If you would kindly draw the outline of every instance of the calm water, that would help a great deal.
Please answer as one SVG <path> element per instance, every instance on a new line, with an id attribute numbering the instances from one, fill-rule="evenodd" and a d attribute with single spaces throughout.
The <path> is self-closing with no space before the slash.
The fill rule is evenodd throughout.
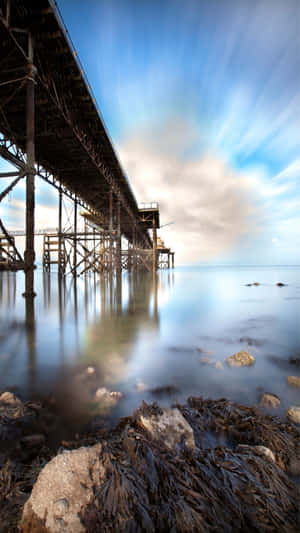
<path id="1" fill-rule="evenodd" d="M 299 269 L 294 267 L 226 267 L 180 269 L 159 272 L 155 281 L 151 275 L 141 274 L 137 276 L 125 274 L 118 280 L 100 279 L 93 276 L 76 280 L 69 278 L 60 284 L 57 274 L 46 275 L 39 271 L 35 272 L 37 296 L 34 303 L 34 320 L 26 325 L 25 304 L 22 295 L 24 283 L 23 273 L 0 273 L 0 390 L 15 388 L 24 399 L 51 395 L 57 398 L 62 412 L 71 413 L 75 419 L 103 412 L 103 405 L 94 398 L 96 387 L 106 387 L 109 391 L 123 391 L 124 397 L 109 413 L 112 417 L 128 415 L 143 399 L 167 404 L 194 395 L 216 398 L 224 397 L 250 404 L 257 403 L 263 390 L 277 394 L 281 398 L 282 406 L 276 413 L 282 414 L 285 407 L 300 404 L 299 391 L 286 385 L 286 375 L 299 375 L 299 369 L 289 363 L 289 357 L 300 357 L 300 280 Z M 214 365 L 201 364 L 201 358 L 224 362 L 225 357 L 245 348 L 256 357 L 256 364 L 252 367 L 236 369 L 227 367 L 218 370 Z M 158 397 L 147 389 L 169 385 L 176 387 L 172 394 L 162 394 Z M 95 368 L 95 374 L 87 378 L 84 373 L 88 366 Z M 260 282 L 258 287 L 246 287 L 245 283 Z M 285 287 L 276 287 L 278 281 L 286 283 Z"/>

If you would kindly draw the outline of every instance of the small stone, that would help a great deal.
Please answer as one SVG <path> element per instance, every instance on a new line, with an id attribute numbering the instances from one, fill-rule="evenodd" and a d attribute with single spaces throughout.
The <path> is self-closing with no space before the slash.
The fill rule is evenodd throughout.
<path id="1" fill-rule="evenodd" d="M 274 453 L 268 448 L 264 446 L 259 446 L 243 445 L 241 444 L 237 446 L 236 451 L 239 453 L 254 453 L 263 457 L 272 462 L 276 463 L 276 459 Z"/>
<path id="2" fill-rule="evenodd" d="M 300 377 L 294 376 L 288 376 L 287 379 L 288 386 L 289 385 L 296 387 L 300 387 Z"/>
<path id="3" fill-rule="evenodd" d="M 208 365 L 213 364 L 213 361 L 208 357 L 201 357 L 199 360 L 202 365 Z"/>
<path id="4" fill-rule="evenodd" d="M 11 406 L 21 406 L 22 404 L 21 400 L 11 392 L 3 392 L 0 397 L 0 402 L 4 403 Z"/>
<path id="5" fill-rule="evenodd" d="M 233 355 L 226 358 L 226 361 L 229 366 L 237 367 L 246 366 L 250 366 L 254 364 L 255 362 L 255 358 L 251 354 L 246 351 L 242 351 L 238 352 Z"/>
<path id="6" fill-rule="evenodd" d="M 111 398 L 120 399 L 122 399 L 124 396 L 122 392 L 116 391 L 112 391 L 109 393 Z"/>
<path id="7" fill-rule="evenodd" d="M 250 283 L 246 284 L 245 286 L 249 287 L 253 285 Z"/>
<path id="8" fill-rule="evenodd" d="M 285 284 L 281 282 L 279 282 L 276 284 L 278 287 L 282 287 L 286 285 Z"/>
<path id="9" fill-rule="evenodd" d="M 89 367 L 86 368 L 85 373 L 85 374 L 90 376 L 95 374 L 95 372 L 96 372 L 94 367 L 89 366 Z"/>
<path id="10" fill-rule="evenodd" d="M 294 406 L 292 406 L 286 410 L 286 415 L 289 420 L 297 424 L 300 424 L 300 407 Z"/>
<path id="11" fill-rule="evenodd" d="M 254 282 L 253 284 L 254 286 L 258 286 L 261 284 L 258 282 Z"/>
<path id="12" fill-rule="evenodd" d="M 298 368 L 300 368 L 300 357 L 290 357 L 289 359 L 289 363 L 292 365 L 294 365 Z"/>
<path id="13" fill-rule="evenodd" d="M 149 390 L 154 395 L 160 396 L 169 395 L 175 394 L 180 392 L 178 388 L 176 386 L 172 385 L 167 385 L 163 386 L 157 387 Z"/>
<path id="14" fill-rule="evenodd" d="M 138 381 L 136 384 L 136 390 L 139 392 L 145 392 L 149 390 L 149 386 L 143 382 Z"/>
<path id="15" fill-rule="evenodd" d="M 261 397 L 260 402 L 260 404 L 261 406 L 266 407 L 276 408 L 281 404 L 280 399 L 277 395 L 265 392 Z"/>
<path id="16" fill-rule="evenodd" d="M 95 399 L 101 402 L 102 403 L 107 407 L 111 407 L 117 404 L 118 401 L 124 396 L 122 392 L 116 391 L 110 391 L 106 388 L 104 387 L 100 387 L 102 388 L 98 388 L 95 394 Z"/>
<path id="17" fill-rule="evenodd" d="M 214 366 L 215 366 L 216 369 L 222 370 L 224 367 L 222 362 L 218 361 L 217 361 Z"/>
<path id="18" fill-rule="evenodd" d="M 101 399 L 105 397 L 107 395 L 109 395 L 109 391 L 105 387 L 101 387 L 96 390 L 95 396 L 97 399 Z"/>

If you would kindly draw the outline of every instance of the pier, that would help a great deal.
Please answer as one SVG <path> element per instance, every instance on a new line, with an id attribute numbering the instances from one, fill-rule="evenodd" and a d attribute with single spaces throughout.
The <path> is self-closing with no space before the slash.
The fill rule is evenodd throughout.
<path id="1" fill-rule="evenodd" d="M 33 298 L 34 294 L 35 249 L 34 245 L 35 229 L 35 181 L 38 177 L 58 190 L 58 214 L 57 229 L 44 233 L 43 266 L 45 271 L 51 271 L 52 264 L 56 266 L 60 275 L 79 275 L 89 272 L 109 273 L 142 269 L 155 272 L 159 268 L 174 268 L 174 253 L 168 248 L 158 246 L 157 231 L 160 227 L 160 215 L 158 202 L 138 205 L 128 179 L 119 162 L 82 65 L 57 8 L 53 0 L 0 0 L 0 156 L 16 167 L 15 172 L 0 172 L 0 178 L 11 178 L 11 183 L 0 194 L 0 203 L 22 179 L 26 181 L 25 224 L 25 251 L 23 256 L 17 248 L 15 238 L 19 234 L 6 228 L 5 221 L 0 218 L 0 270 L 23 270 L 25 274 L 25 297 Z M 63 197 L 70 199 L 73 206 L 72 222 L 67 231 L 62 227 Z M 84 231 L 78 230 L 79 216 L 84 218 Z"/>

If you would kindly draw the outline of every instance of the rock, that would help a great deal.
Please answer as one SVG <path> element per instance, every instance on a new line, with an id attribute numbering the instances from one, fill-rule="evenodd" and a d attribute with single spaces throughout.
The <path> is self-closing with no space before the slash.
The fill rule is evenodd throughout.
<path id="1" fill-rule="evenodd" d="M 209 365 L 214 364 L 214 362 L 211 358 L 207 357 L 201 357 L 199 360 L 202 365 Z"/>
<path id="2" fill-rule="evenodd" d="M 116 405 L 120 399 L 124 396 L 122 392 L 114 391 L 110 391 L 104 387 L 100 387 L 102 388 L 98 388 L 95 394 L 95 399 L 99 401 L 107 407 Z"/>
<path id="3" fill-rule="evenodd" d="M 215 368 L 220 370 L 224 369 L 223 363 L 219 361 L 217 361 L 214 366 L 215 366 Z"/>
<path id="4" fill-rule="evenodd" d="M 253 285 L 250 283 L 246 284 L 245 286 L 249 287 Z"/>
<path id="5" fill-rule="evenodd" d="M 178 388 L 176 386 L 172 385 L 164 385 L 166 386 L 155 387 L 157 388 L 150 389 L 151 394 L 158 396 L 171 395 L 180 392 Z"/>
<path id="6" fill-rule="evenodd" d="M 227 364 L 230 366 L 238 367 L 243 366 L 250 366 L 254 364 L 255 362 L 255 358 L 251 354 L 246 351 L 240 351 L 231 356 L 227 357 L 226 360 Z"/>
<path id="7" fill-rule="evenodd" d="M 263 394 L 260 399 L 260 405 L 264 407 L 268 407 L 275 408 L 279 407 L 280 403 L 280 399 L 277 395 L 266 392 L 266 393 Z"/>
<path id="8" fill-rule="evenodd" d="M 288 376 L 287 379 L 287 384 L 296 387 L 300 387 L 300 377 L 294 376 Z"/>
<path id="9" fill-rule="evenodd" d="M 274 463 L 276 463 L 276 459 L 274 453 L 268 448 L 264 446 L 257 446 L 245 445 L 241 444 L 237 446 L 236 451 L 239 453 L 254 453 L 265 458 L 270 461 Z"/>
<path id="10" fill-rule="evenodd" d="M 289 359 L 289 363 L 292 365 L 294 365 L 298 368 L 300 368 L 300 357 L 290 357 Z"/>
<path id="11" fill-rule="evenodd" d="M 294 406 L 292 406 L 286 410 L 286 415 L 289 420 L 297 424 L 300 424 L 300 407 Z"/>
<path id="12" fill-rule="evenodd" d="M 24 507 L 22 521 L 23 531 L 33 532 L 34 531 L 54 533 L 81 533 L 87 531 L 80 519 L 80 514 L 86 507 L 94 496 L 93 488 L 95 481 L 93 477 L 96 470 L 98 479 L 104 478 L 105 469 L 99 459 L 102 448 L 101 443 L 89 448 L 82 447 L 76 450 L 66 451 L 52 459 L 41 471 L 33 488 L 31 495 Z"/>
<path id="13" fill-rule="evenodd" d="M 138 381 L 136 384 L 136 390 L 139 392 L 145 392 L 149 390 L 149 386 L 143 382 Z"/>
<path id="14" fill-rule="evenodd" d="M 3 392 L 0 397 L 0 402 L 10 406 L 17 407 L 21 406 L 22 404 L 21 400 L 11 392 Z"/>
<path id="15" fill-rule="evenodd" d="M 254 282 L 253 284 L 254 286 L 258 286 L 261 284 L 258 282 Z"/>
<path id="16" fill-rule="evenodd" d="M 23 519 L 19 524 L 23 533 L 75 533 L 99 531 L 114 533 L 140 531 L 150 532 L 169 531 L 177 532 L 204 531 L 267 531 L 298 531 L 299 502 L 296 482 L 285 474 L 291 472 L 292 461 L 297 462 L 298 430 L 294 425 L 266 415 L 260 409 L 240 405 L 226 400 L 204 400 L 200 398 L 190 398 L 187 405 L 179 405 L 174 409 L 162 409 L 156 404 L 148 405 L 144 403 L 133 416 L 122 419 L 113 433 L 107 433 L 101 443 L 91 448 L 82 448 L 59 455 L 44 467 L 34 486 L 29 501 L 25 504 Z M 192 439 L 192 450 L 180 446 L 185 434 L 182 424 L 187 424 L 188 437 Z M 245 445 L 232 451 L 232 442 Z M 7 527 L 4 531 L 15 531 Z"/>
<path id="17" fill-rule="evenodd" d="M 157 409 L 157 412 L 145 412 L 145 410 L 137 411 L 137 424 L 148 432 L 153 440 L 159 441 L 169 448 L 173 450 L 181 443 L 184 437 L 186 447 L 191 448 L 195 448 L 195 443 L 193 431 L 191 427 L 181 413 L 178 408 L 164 408 L 160 409 Z"/>
<path id="18" fill-rule="evenodd" d="M 86 368 L 85 373 L 86 375 L 90 376 L 95 375 L 96 372 L 94 367 L 89 366 L 89 367 Z"/>
<path id="19" fill-rule="evenodd" d="M 283 283 L 281 282 L 280 282 L 279 281 L 276 285 L 279 287 L 287 286 Z"/>

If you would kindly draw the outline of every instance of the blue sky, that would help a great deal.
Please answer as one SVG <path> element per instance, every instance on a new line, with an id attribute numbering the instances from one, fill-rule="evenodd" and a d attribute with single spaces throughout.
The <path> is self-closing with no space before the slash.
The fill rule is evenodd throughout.
<path id="1" fill-rule="evenodd" d="M 139 201 L 156 200 L 160 202 L 162 223 L 174 222 L 162 231 L 162 236 L 178 253 L 179 263 L 192 262 L 266 264 L 299 264 L 300 193 L 300 59 L 300 2 L 296 0 L 142 0 L 60 0 L 58 4 L 77 51 L 85 69 L 111 137 Z"/>

